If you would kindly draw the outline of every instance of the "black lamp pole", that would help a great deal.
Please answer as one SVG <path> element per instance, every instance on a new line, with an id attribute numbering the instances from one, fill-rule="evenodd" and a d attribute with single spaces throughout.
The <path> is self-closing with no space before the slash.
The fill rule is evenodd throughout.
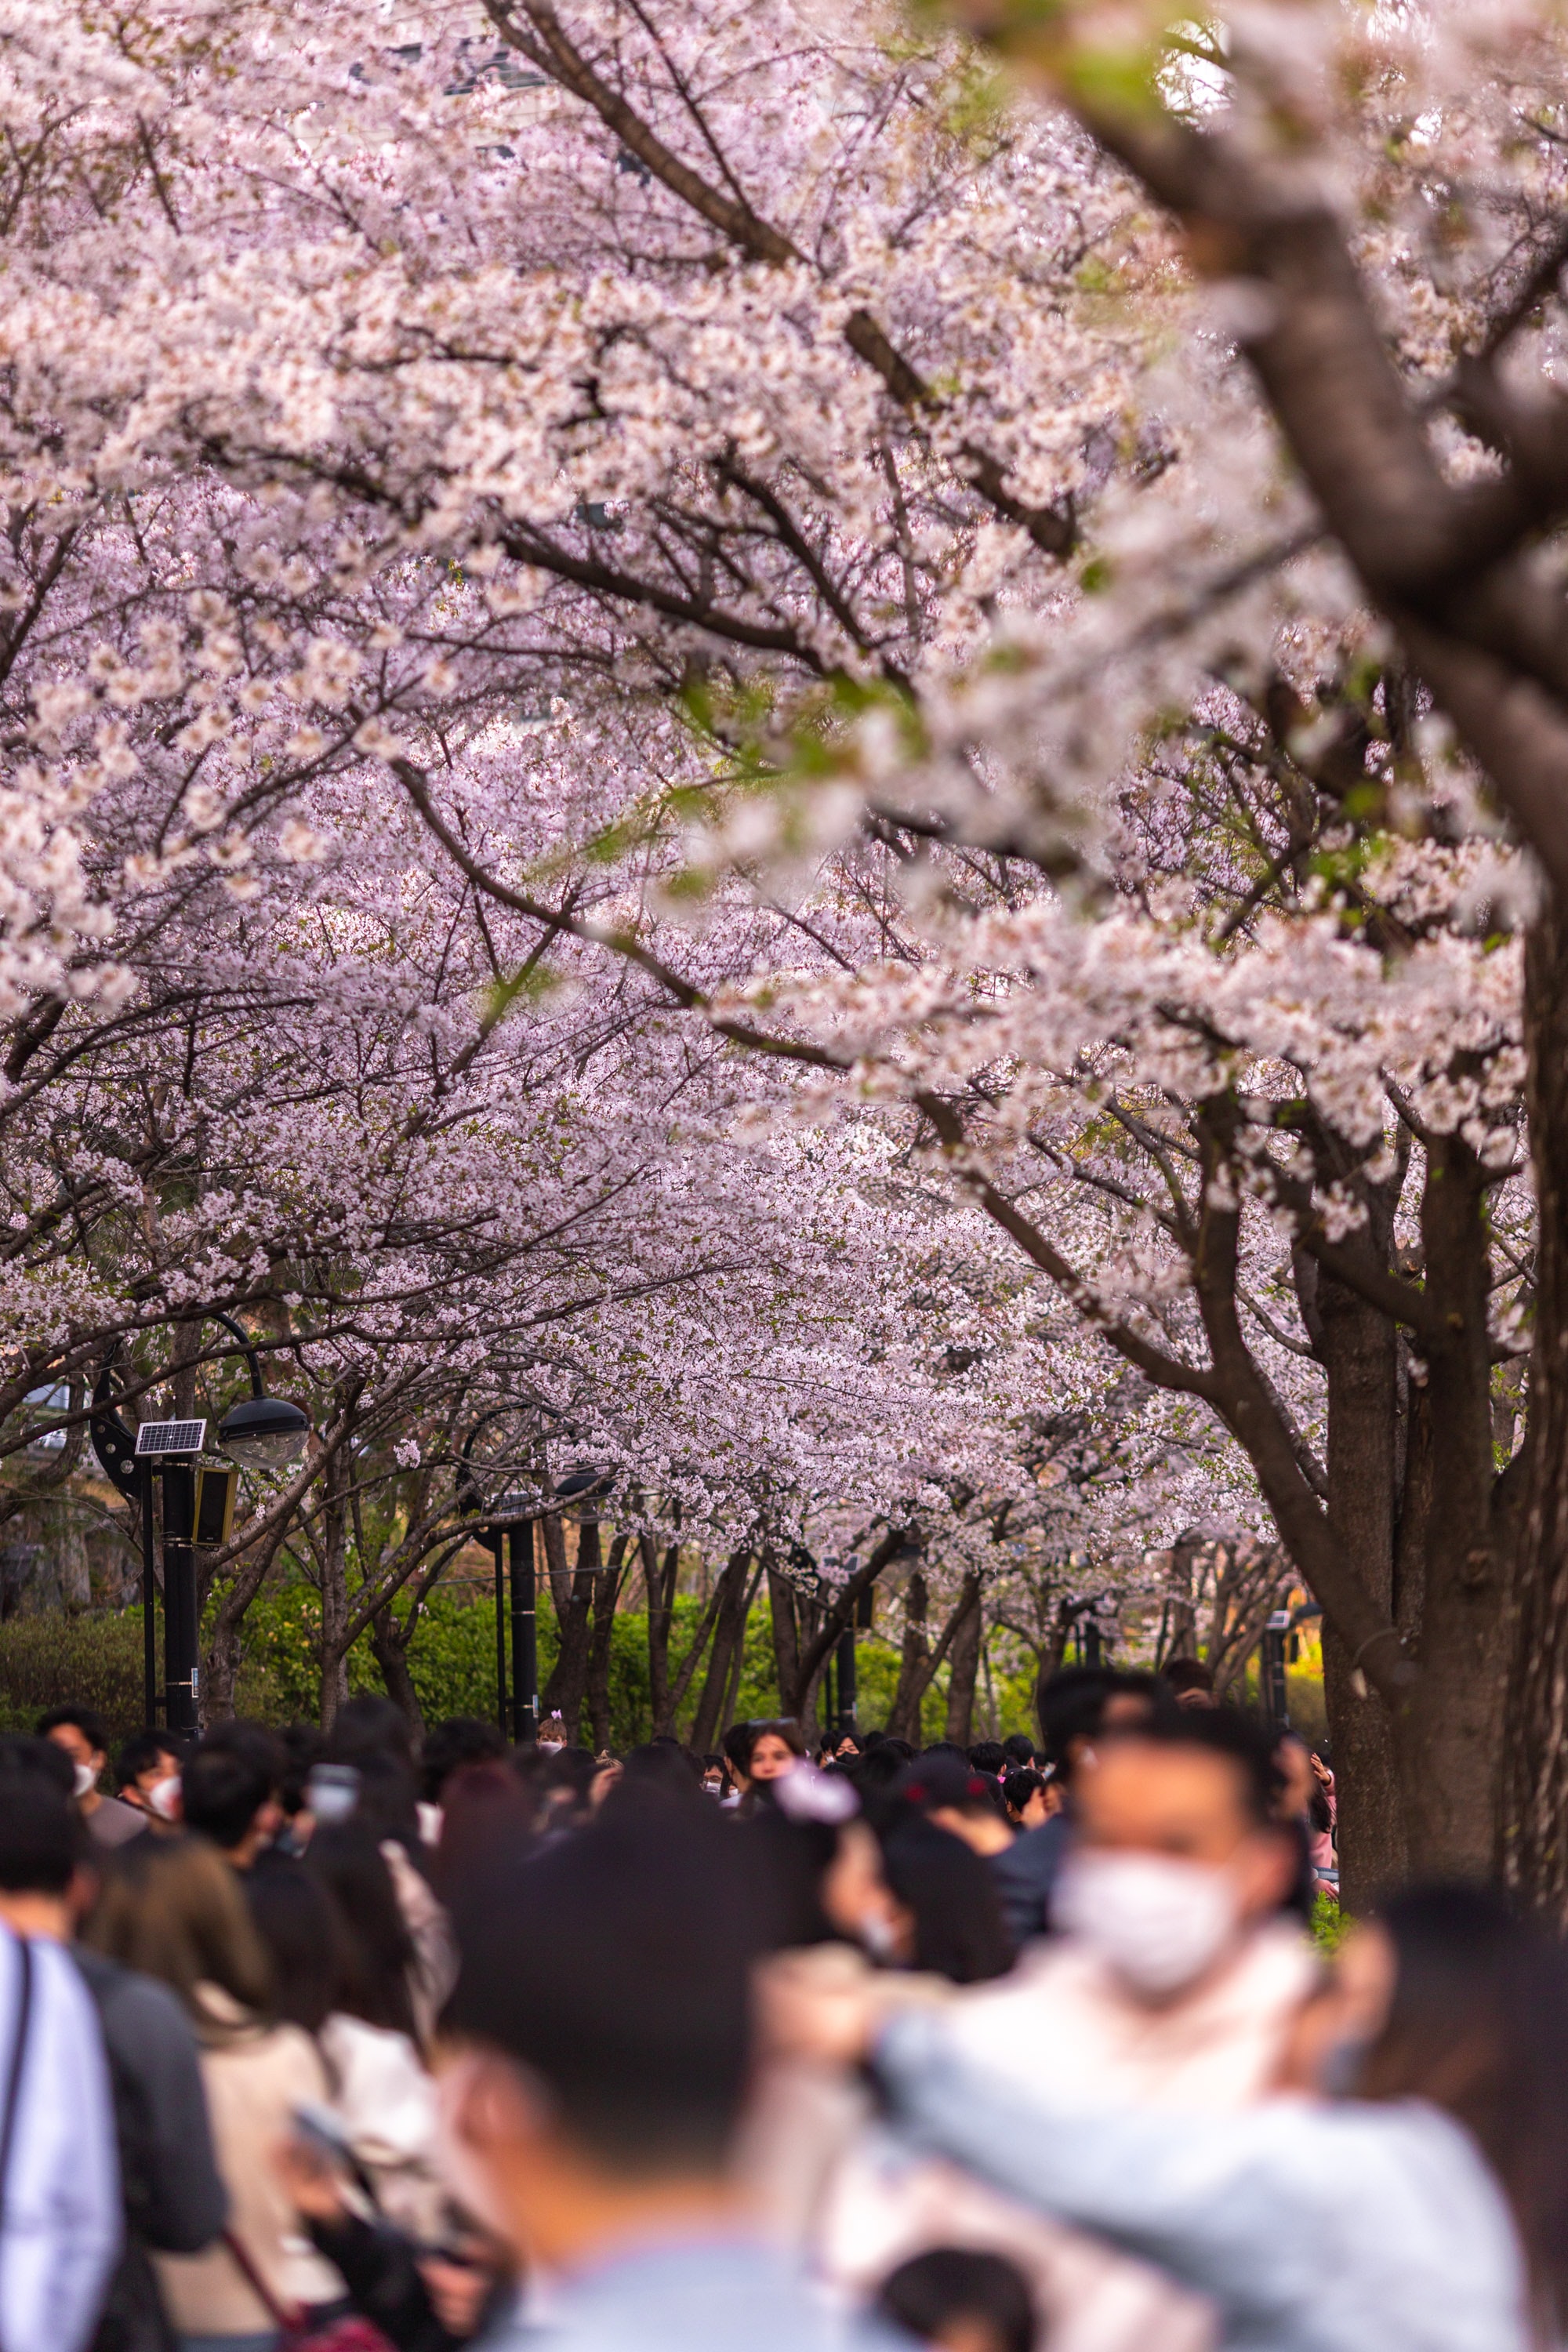
<path id="1" fill-rule="evenodd" d="M 155 1727 L 158 1708 L 155 1626 L 157 1586 L 153 1474 L 160 1469 L 163 1482 L 164 1645 L 163 1716 L 170 1730 L 194 1731 L 198 1726 L 199 1623 L 195 1564 L 197 1475 L 192 1461 L 174 1454 L 137 1454 L 137 1439 L 113 1406 L 112 1368 L 120 1349 L 116 1340 L 103 1362 L 94 1391 L 89 1431 L 94 1453 L 110 1481 L 142 1510 L 144 1713 L 147 1729 Z M 257 1350 L 241 1327 L 226 1314 L 214 1309 L 201 1319 L 218 1322 L 238 1341 L 248 1363 L 253 1396 L 230 1411 L 218 1429 L 218 1443 L 236 1461 L 274 1465 L 296 1454 L 310 1433 L 310 1420 L 298 1405 L 266 1396 Z"/>
<path id="2" fill-rule="evenodd" d="M 512 1662 L 511 1730 L 513 1740 L 521 1743 L 534 1740 L 538 1731 L 537 1586 L 535 1519 L 513 1523 L 508 1531 L 510 1560 Z"/>

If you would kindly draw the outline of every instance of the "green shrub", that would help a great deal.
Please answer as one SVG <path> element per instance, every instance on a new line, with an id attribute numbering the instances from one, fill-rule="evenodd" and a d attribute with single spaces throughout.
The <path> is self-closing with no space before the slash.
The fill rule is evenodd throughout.
<path id="1" fill-rule="evenodd" d="M 142 1722 L 142 1618 L 135 1607 L 120 1613 L 26 1617 L 0 1626 L 0 1728 L 26 1728 L 48 1706 L 72 1699 L 99 1708 L 117 1741 Z M 319 1711 L 320 1599 L 313 1587 L 297 1581 L 266 1591 L 253 1602 L 243 1626 L 237 1703 L 241 1713 L 272 1723 L 315 1719 Z M 495 1614 L 492 1596 L 456 1590 L 434 1594 L 409 1650 L 410 1674 L 426 1722 L 463 1713 L 489 1718 L 495 1713 Z M 619 1612 L 613 1626 L 609 1678 L 612 1745 L 623 1750 L 651 1736 L 646 1611 Z M 733 1715 L 743 1718 L 777 1713 L 779 1701 L 767 1602 L 760 1597 L 748 1620 Z M 858 1643 L 858 1717 L 867 1727 L 887 1722 L 898 1679 L 899 1650 L 887 1640 L 868 1633 Z M 1003 1731 L 1028 1727 L 1028 1675 L 997 1676 L 996 1694 Z M 703 1613 L 695 1595 L 676 1601 L 670 1644 L 672 1670 L 677 1668 Z M 349 1653 L 350 1691 L 379 1691 L 384 1686 L 367 1636 Z M 556 1624 L 547 1591 L 541 1594 L 538 1620 L 540 1685 L 543 1689 L 558 1651 Z M 927 1740 L 941 1737 L 946 1706 L 944 1670 L 923 1701 L 921 1731 Z M 701 1668 L 688 1692 L 682 1716 L 688 1722 L 700 1690 Z"/>

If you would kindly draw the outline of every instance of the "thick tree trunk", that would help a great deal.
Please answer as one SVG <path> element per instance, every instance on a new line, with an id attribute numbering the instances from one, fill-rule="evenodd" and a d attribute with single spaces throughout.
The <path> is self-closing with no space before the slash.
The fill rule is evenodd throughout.
<path id="1" fill-rule="evenodd" d="M 564 1544 L 557 1520 L 544 1519 L 552 1594 L 556 1597 L 559 1646 L 556 1660 L 541 1701 L 542 1717 L 561 1714 L 570 1745 L 581 1743 L 582 1717 L 587 1685 L 591 1635 L 591 1611 L 601 1558 L 598 1524 L 587 1522 L 580 1530 L 577 1572 L 567 1575 Z M 556 1551 L 550 1548 L 550 1535 L 552 1528 L 559 1549 L 559 1572 Z M 566 1587 L 563 1609 L 557 1575 Z"/>
<path id="2" fill-rule="evenodd" d="M 929 1681 L 929 1587 L 922 1565 L 917 1564 L 909 1576 L 905 1592 L 903 1633 L 899 1677 L 887 1727 L 889 1735 L 920 1746 L 921 1702 Z"/>
<path id="3" fill-rule="evenodd" d="M 764 1571 L 763 1563 L 759 1561 L 752 1571 L 747 1590 L 739 1637 L 734 1646 L 730 1675 L 719 1719 L 721 1735 L 735 1719 L 740 1689 L 745 1669 L 747 1639 L 752 1609 Z"/>
<path id="4" fill-rule="evenodd" d="M 593 1618 L 586 1677 L 586 1696 L 591 1744 L 597 1754 L 611 1746 L 610 1672 L 615 1616 L 626 1573 L 625 1565 L 629 1538 L 617 1533 L 605 1570 L 594 1579 Z"/>
<path id="5" fill-rule="evenodd" d="M 1535 1317 L 1531 1369 L 1526 1493 L 1514 1558 L 1510 1610 L 1511 1655 L 1507 1715 L 1509 1729 L 1500 1822 L 1500 1858 L 1507 1881 L 1523 1899 L 1559 1926 L 1568 1922 L 1568 924 L 1555 912 L 1540 918 L 1528 942 L 1526 963 L 1527 1026 L 1530 1050 L 1529 1113 L 1539 1223 Z"/>
<path id="6" fill-rule="evenodd" d="M 1327 1444 L 1328 1508 L 1334 1535 L 1371 1595 L 1382 1609 L 1393 1612 L 1397 1338 L 1393 1323 L 1340 1282 L 1323 1275 L 1317 1283 L 1315 1302 L 1328 1380 Z M 1336 1782 L 1342 1904 L 1360 1913 L 1406 1875 L 1405 1828 L 1394 1727 L 1383 1701 L 1372 1691 L 1333 1626 L 1325 1623 L 1323 1640 L 1325 1697 Z"/>
<path id="7" fill-rule="evenodd" d="M 425 1723 L 409 1669 L 407 1651 L 408 1633 L 389 1607 L 379 1611 L 370 1622 L 370 1642 L 388 1696 L 405 1715 L 417 1738 L 424 1736 Z"/>
<path id="8" fill-rule="evenodd" d="M 795 1689 L 798 1681 L 800 1653 L 799 1628 L 795 1584 L 770 1559 L 766 1568 L 773 1645 L 781 1711 L 788 1705 L 788 1696 Z"/>
<path id="9" fill-rule="evenodd" d="M 966 1748 L 970 1745 L 983 1633 L 982 1580 L 977 1573 L 966 1575 L 958 1606 L 958 1616 L 950 1644 L 951 1665 L 944 1733 L 946 1738 Z"/>
<path id="10" fill-rule="evenodd" d="M 1457 1137 L 1431 1140 L 1421 1206 L 1427 1296 L 1439 1309 L 1438 1332 L 1427 1344 L 1426 1410 L 1430 1418 L 1431 1511 L 1424 1551 L 1418 1662 L 1421 1670 L 1398 1733 L 1411 1866 L 1419 1876 L 1482 1877 L 1493 1867 L 1508 1667 L 1507 1623 L 1510 1531 L 1498 1511 L 1490 1405 L 1489 1244 L 1486 1218 L 1488 1179 L 1467 1145 Z"/>
<path id="11" fill-rule="evenodd" d="M 743 1631 L 744 1611 L 749 1590 L 752 1554 L 747 1549 L 732 1553 L 722 1570 L 713 1638 L 701 1691 L 693 1717 L 689 1744 L 700 1753 L 710 1749 L 720 1727 L 720 1718 L 733 1657 Z"/>
<path id="12" fill-rule="evenodd" d="M 668 1653 L 679 1571 L 679 1545 L 672 1542 L 661 1557 L 650 1535 L 638 1538 L 647 1593 L 647 1644 L 650 1699 L 650 1737 L 666 1736 L 671 1729 L 674 1713 L 670 1694 Z"/>

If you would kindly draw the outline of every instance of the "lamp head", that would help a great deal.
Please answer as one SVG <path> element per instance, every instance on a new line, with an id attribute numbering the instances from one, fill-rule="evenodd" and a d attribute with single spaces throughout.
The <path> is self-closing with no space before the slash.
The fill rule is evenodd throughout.
<path id="1" fill-rule="evenodd" d="M 280 1468 L 300 1458 L 310 1432 L 310 1419 L 300 1407 L 286 1400 L 263 1396 L 245 1399 L 227 1412 L 217 1432 L 218 1445 L 236 1462 L 251 1468 Z"/>

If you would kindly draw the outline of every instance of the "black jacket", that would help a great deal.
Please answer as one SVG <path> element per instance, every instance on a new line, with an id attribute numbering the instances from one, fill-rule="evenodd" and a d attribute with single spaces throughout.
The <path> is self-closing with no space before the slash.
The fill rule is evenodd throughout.
<path id="1" fill-rule="evenodd" d="M 1072 1822 L 1064 1810 L 1034 1830 L 1025 1831 L 1006 1849 L 990 1858 L 990 1866 L 1016 1949 L 1021 1951 L 1027 1942 L 1050 1932 L 1050 1906 L 1056 1880 L 1072 1837 Z"/>
<path id="2" fill-rule="evenodd" d="M 190 2254 L 209 2244 L 224 2226 L 227 2199 L 216 2168 L 195 2034 L 178 2000 L 165 1986 L 89 1950 L 73 1947 L 73 1955 L 98 2010 L 110 2073 L 125 2210 L 125 2243 L 108 2292 L 91 2352 L 172 2352 L 174 2337 L 161 2304 L 148 2249 Z"/>

